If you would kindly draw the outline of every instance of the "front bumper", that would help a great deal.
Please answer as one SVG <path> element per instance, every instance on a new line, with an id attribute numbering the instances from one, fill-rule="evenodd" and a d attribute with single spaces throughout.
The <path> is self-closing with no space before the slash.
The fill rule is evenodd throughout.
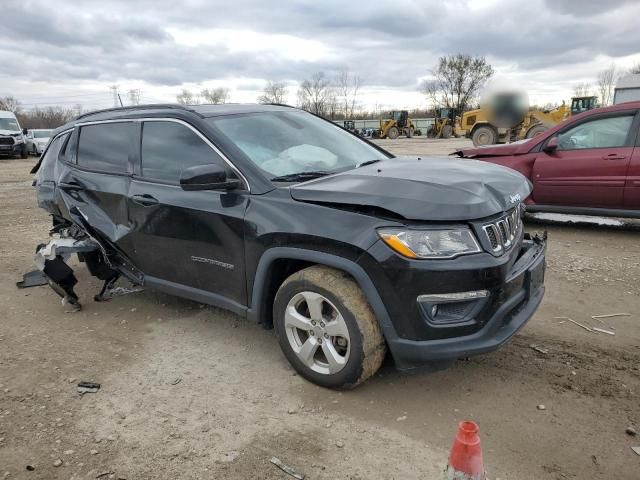
<path id="1" fill-rule="evenodd" d="M 17 143 L 19 144 L 7 145 L 3 145 L 5 144 L 0 145 L 0 155 L 20 155 L 24 146 L 24 143 Z"/>
<path id="2" fill-rule="evenodd" d="M 490 293 L 490 299 L 478 300 L 478 308 L 471 310 L 476 317 L 450 325 L 437 325 L 430 321 L 428 314 L 419 304 L 391 310 L 386 298 L 385 303 L 391 314 L 391 324 L 382 325 L 386 340 L 397 366 L 401 371 L 426 366 L 436 369 L 445 368 L 455 360 L 495 350 L 511 338 L 534 314 L 541 302 L 544 294 L 544 283 L 546 240 L 538 237 L 531 239 L 527 237 L 521 241 L 517 249 L 504 259 L 504 263 L 474 270 L 454 269 L 444 275 L 447 285 L 456 284 L 461 286 L 457 291 L 448 286 L 449 292 L 487 289 Z M 425 281 L 420 285 L 403 286 L 396 283 L 396 290 L 409 290 L 407 298 L 415 298 L 416 292 L 437 289 L 439 285 Z M 416 280 L 430 278 L 413 273 L 412 279 Z"/>

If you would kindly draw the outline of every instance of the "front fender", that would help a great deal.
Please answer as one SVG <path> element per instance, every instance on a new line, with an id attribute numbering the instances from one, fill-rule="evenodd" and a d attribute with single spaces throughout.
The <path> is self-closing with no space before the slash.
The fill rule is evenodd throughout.
<path id="1" fill-rule="evenodd" d="M 377 290 L 368 275 L 362 267 L 353 261 L 336 255 L 318 251 L 289 247 L 273 247 L 264 252 L 260 259 L 256 272 L 248 317 L 258 323 L 265 313 L 264 309 L 270 306 L 265 305 L 264 299 L 266 294 L 265 287 L 268 283 L 268 278 L 271 267 L 275 261 L 280 259 L 299 260 L 331 267 L 344 271 L 353 277 L 356 282 L 363 291 L 385 335 L 390 334 L 395 335 L 395 331 L 386 308 Z"/>

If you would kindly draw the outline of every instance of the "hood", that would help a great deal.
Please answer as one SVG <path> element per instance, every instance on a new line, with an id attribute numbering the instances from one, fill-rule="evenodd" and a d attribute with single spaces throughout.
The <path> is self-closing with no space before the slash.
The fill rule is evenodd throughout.
<path id="1" fill-rule="evenodd" d="M 508 210 L 527 197 L 532 189 L 527 179 L 516 171 L 486 162 L 437 157 L 419 159 L 403 157 L 387 160 L 290 187 L 290 194 L 295 200 L 327 204 L 340 204 L 375 207 L 389 211 L 408 220 L 451 221 L 471 220 L 486 217 Z"/>
<path id="2" fill-rule="evenodd" d="M 533 139 L 526 139 L 507 144 L 489 145 L 467 148 L 459 150 L 452 154 L 455 155 L 466 158 L 475 158 L 517 155 L 527 153 L 535 143 L 529 141 Z M 536 140 L 542 138 L 536 136 Z"/>
<path id="3" fill-rule="evenodd" d="M 12 136 L 21 133 L 19 130 L 10 130 L 0 129 L 0 135 L 10 135 Z"/>

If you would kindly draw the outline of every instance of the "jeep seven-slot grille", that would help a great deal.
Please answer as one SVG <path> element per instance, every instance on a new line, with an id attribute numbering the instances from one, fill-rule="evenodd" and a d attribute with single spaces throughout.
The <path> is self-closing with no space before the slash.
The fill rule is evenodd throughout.
<path id="1" fill-rule="evenodd" d="M 493 222 L 483 225 L 482 229 L 487 237 L 493 254 L 501 254 L 507 251 L 511 248 L 519 233 L 522 223 L 520 212 L 520 207 L 516 207 L 505 215 Z"/>
<path id="2" fill-rule="evenodd" d="M 4 137 L 0 137 L 0 145 L 13 145 L 14 143 L 14 138 L 12 137 L 6 136 Z"/>

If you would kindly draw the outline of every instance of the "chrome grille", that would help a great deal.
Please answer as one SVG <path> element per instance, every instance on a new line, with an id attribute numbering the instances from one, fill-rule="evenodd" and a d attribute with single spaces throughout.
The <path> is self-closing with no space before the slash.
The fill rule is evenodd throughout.
<path id="1" fill-rule="evenodd" d="M 519 206 L 493 222 L 483 225 L 482 229 L 486 236 L 491 247 L 492 253 L 499 255 L 509 250 L 513 245 L 516 240 L 522 226 L 521 213 L 521 207 Z"/>

